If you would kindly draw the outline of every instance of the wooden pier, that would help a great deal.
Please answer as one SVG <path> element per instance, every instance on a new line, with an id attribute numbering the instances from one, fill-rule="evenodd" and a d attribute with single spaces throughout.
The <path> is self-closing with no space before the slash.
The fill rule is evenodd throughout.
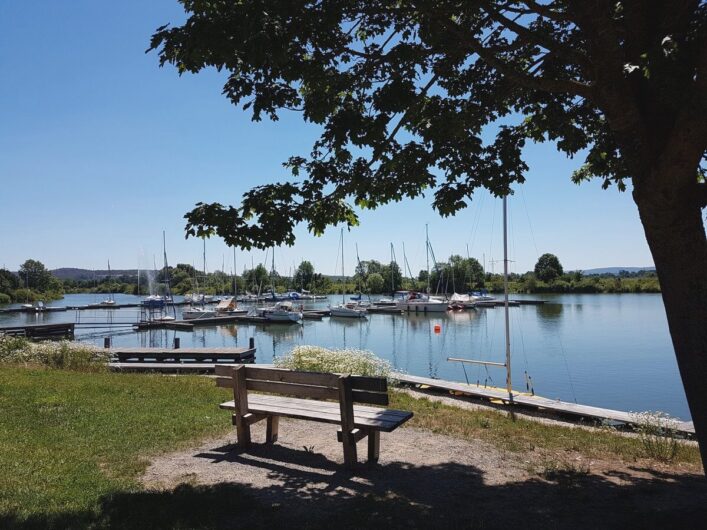
<path id="1" fill-rule="evenodd" d="M 75 325 L 72 321 L 72 323 L 38 324 L 31 324 L 15 326 L 0 327 L 0 334 L 25 337 L 31 339 L 37 340 L 58 339 L 74 339 Z"/>
<path id="2" fill-rule="evenodd" d="M 215 369 L 216 363 L 185 362 L 168 362 L 164 363 L 154 362 L 112 362 L 107 365 L 111 371 L 122 372 L 153 372 L 183 374 L 207 374 L 214 373 Z M 245 360 L 241 362 L 249 362 Z"/>
<path id="3" fill-rule="evenodd" d="M 221 362 L 240 363 L 254 361 L 256 348 L 252 347 L 244 348 L 183 348 L 175 349 L 150 347 L 126 348 L 108 348 L 110 353 L 119 363 L 132 365 L 137 363 L 151 367 L 156 363 L 164 364 L 168 361 L 185 364 L 211 362 L 216 363 Z"/>
<path id="4" fill-rule="evenodd" d="M 513 393 L 513 404 L 540 411 L 548 411 L 563 416 L 571 416 L 577 418 L 586 418 L 597 421 L 609 421 L 632 425 L 636 423 L 636 417 L 632 414 L 627 412 L 561 401 L 522 393 Z M 394 372 L 390 377 L 403 384 L 472 397 L 493 402 L 497 404 L 508 405 L 509 401 L 508 393 L 502 389 L 416 376 Z M 679 433 L 686 435 L 694 435 L 695 432 L 693 422 L 681 422 L 676 429 Z"/>

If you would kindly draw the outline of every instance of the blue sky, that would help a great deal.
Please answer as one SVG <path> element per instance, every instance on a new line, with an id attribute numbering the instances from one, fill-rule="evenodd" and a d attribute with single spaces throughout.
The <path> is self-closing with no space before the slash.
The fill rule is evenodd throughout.
<path id="1" fill-rule="evenodd" d="M 318 131 L 294 114 L 284 114 L 279 122 L 251 123 L 247 114 L 230 104 L 221 94 L 224 75 L 210 72 L 180 77 L 172 67 L 159 68 L 156 53 L 145 54 L 152 32 L 165 22 L 179 23 L 185 16 L 176 0 L 137 1 L 75 0 L 66 3 L 53 0 L 0 1 L 0 264 L 14 270 L 27 258 L 39 259 L 51 268 L 64 267 L 104 268 L 109 258 L 113 268 L 145 267 L 160 259 L 162 230 L 166 230 L 169 261 L 201 264 L 201 241 L 184 238 L 184 214 L 198 201 L 236 204 L 244 191 L 255 185 L 289 177 L 280 164 L 290 155 L 307 153 Z M 513 271 L 531 270 L 540 253 L 556 253 L 566 269 L 653 265 L 631 194 L 601 189 L 599 180 L 578 186 L 570 183 L 570 175 L 582 159 L 570 160 L 547 144 L 528 146 L 525 155 L 530 167 L 526 183 L 510 201 L 511 222 L 510 247 Z M 471 207 L 452 218 L 442 219 L 431 209 L 431 196 L 361 213 L 361 225 L 345 234 L 347 272 L 354 268 L 356 243 L 361 259 L 389 260 L 391 241 L 401 261 L 403 241 L 413 272 L 425 267 L 425 223 L 436 255 L 441 261 L 453 253 L 466 254 L 466 247 L 491 270 L 493 260 L 501 259 L 500 202 L 480 191 Z M 276 268 L 285 273 L 303 259 L 309 259 L 323 273 L 335 273 L 339 230 L 334 228 L 318 239 L 300 228 L 296 245 L 275 250 Z M 207 241 L 208 268 L 231 268 L 231 251 L 218 239 Z M 238 268 L 263 261 L 264 252 L 238 253 Z"/>

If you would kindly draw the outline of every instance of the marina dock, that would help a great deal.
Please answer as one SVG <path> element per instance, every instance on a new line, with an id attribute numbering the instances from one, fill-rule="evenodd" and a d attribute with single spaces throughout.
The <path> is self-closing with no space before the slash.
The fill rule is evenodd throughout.
<path id="1" fill-rule="evenodd" d="M 176 349 L 148 347 L 128 348 L 121 347 L 107 349 L 120 364 L 129 364 L 135 366 L 142 365 L 150 369 L 154 368 L 155 363 L 163 364 L 167 361 L 186 364 L 201 363 L 208 361 L 214 363 L 223 362 L 240 363 L 254 361 L 256 348 L 252 347 L 210 348 L 180 348 Z"/>
<path id="2" fill-rule="evenodd" d="M 40 324 L 28 324 L 17 326 L 0 327 L 0 334 L 4 334 L 14 336 L 19 336 L 37 340 L 56 339 L 73 339 L 75 334 L 75 323 Z"/>
<path id="3" fill-rule="evenodd" d="M 632 425 L 636 423 L 636 417 L 628 412 L 573 403 L 522 393 L 513 393 L 513 404 L 539 411 L 548 411 L 561 416 L 568 416 L 576 418 L 586 418 L 596 421 L 609 421 Z M 459 394 L 500 404 L 508 405 L 509 401 L 508 393 L 502 389 L 416 376 L 394 372 L 390 377 L 402 384 L 440 392 Z M 693 422 L 681 422 L 675 430 L 684 435 L 695 435 Z"/>

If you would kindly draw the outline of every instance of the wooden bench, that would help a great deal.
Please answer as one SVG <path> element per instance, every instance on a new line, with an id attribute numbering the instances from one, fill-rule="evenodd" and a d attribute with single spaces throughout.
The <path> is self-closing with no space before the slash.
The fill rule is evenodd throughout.
<path id="1" fill-rule="evenodd" d="M 235 410 L 232 419 L 237 431 L 238 446 L 242 449 L 247 449 L 251 442 L 250 425 L 266 419 L 266 443 L 274 443 L 278 436 L 279 416 L 340 425 L 337 437 L 343 448 L 346 467 L 353 467 L 357 461 L 356 442 L 368 436 L 368 462 L 378 462 L 381 432 L 391 432 L 411 418 L 411 412 L 359 405 L 355 403 L 388 405 L 387 382 L 386 378 L 292 371 L 284 369 L 239 364 L 235 365 L 215 365 L 217 387 L 233 388 L 234 400 L 220 404 L 221 409 Z M 265 394 L 249 394 L 248 390 L 269 393 Z"/>

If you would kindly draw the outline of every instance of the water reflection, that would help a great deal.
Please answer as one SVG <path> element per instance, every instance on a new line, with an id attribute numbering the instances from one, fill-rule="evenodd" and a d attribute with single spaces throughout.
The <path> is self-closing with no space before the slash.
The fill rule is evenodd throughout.
<path id="1" fill-rule="evenodd" d="M 534 377 L 536 393 L 554 398 L 623 410 L 663 410 L 686 420 L 689 416 L 674 357 L 660 295 L 625 294 L 621 295 L 551 295 L 546 305 L 510 307 L 513 375 L 516 388 L 523 389 L 525 369 Z M 100 322 L 136 322 L 139 312 L 134 308 L 114 310 L 69 311 L 53 313 L 0 313 L 0 326 L 52 322 L 81 322 L 91 327 L 77 330 L 78 337 L 102 346 L 103 335 L 112 335 L 115 346 L 146 346 L 171 348 L 175 337 L 179 337 L 183 347 L 204 347 L 247 346 L 250 337 L 255 338 L 258 363 L 268 363 L 299 345 L 317 345 L 333 348 L 365 348 L 390 362 L 396 369 L 417 375 L 464 381 L 466 375 L 459 364 L 446 362 L 447 356 L 504 362 L 504 308 L 490 308 L 442 314 L 370 314 L 366 320 L 326 318 L 320 321 L 307 320 L 301 325 L 264 325 L 244 324 L 198 328 L 193 332 L 154 330 L 132 333 L 126 327 L 101 328 Z M 502 371 L 467 366 L 467 376 L 471 382 L 504 384 Z M 51 305 L 84 305 L 95 302 L 93 295 L 68 295 L 65 299 Z M 315 309 L 326 308 L 327 300 L 306 305 Z M 117 302 L 137 302 L 137 297 L 125 297 Z"/>

